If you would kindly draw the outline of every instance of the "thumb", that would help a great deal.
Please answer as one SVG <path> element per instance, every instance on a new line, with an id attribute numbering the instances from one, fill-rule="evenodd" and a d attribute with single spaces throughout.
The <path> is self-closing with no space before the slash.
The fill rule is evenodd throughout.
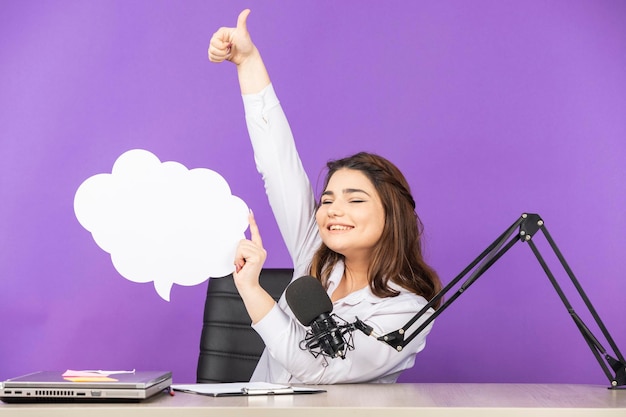
<path id="1" fill-rule="evenodd" d="M 243 31 L 247 32 L 247 18 L 250 13 L 250 9 L 244 9 L 239 15 L 237 21 L 237 26 L 236 24 L 237 29 L 243 30 Z"/>

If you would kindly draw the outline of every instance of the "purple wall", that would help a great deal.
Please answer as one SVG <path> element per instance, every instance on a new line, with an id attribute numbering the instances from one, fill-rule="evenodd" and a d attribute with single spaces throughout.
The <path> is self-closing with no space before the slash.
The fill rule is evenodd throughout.
<path id="1" fill-rule="evenodd" d="M 252 5 L 239 1 L 103 1 L 3 2 L 0 14 L 0 202 L 0 380 L 39 369 L 171 369 L 179 383 L 194 380 L 206 283 L 195 287 L 173 287 L 170 304 L 160 299 L 151 284 L 136 284 L 123 279 L 73 215 L 73 197 L 79 185 L 94 173 L 109 172 L 116 158 L 129 149 L 142 148 L 191 168 L 208 167 L 220 173 L 255 212 L 269 253 L 266 266 L 291 267 L 265 197 L 248 142 L 234 67 L 208 63 L 206 51 L 210 37 L 219 26 L 233 25 L 241 8 L 253 7 L 248 26 L 264 56 L 295 134 L 304 163 L 315 182 L 325 161 L 363 149 L 380 153 L 397 163 L 411 182 L 426 229 L 428 259 L 447 283 L 524 211 L 541 213 L 550 231 L 622 350 L 626 350 L 626 322 L 623 314 L 626 231 L 626 24 L 626 3 L 619 1 L 357 1 L 278 1 Z M 426 349 L 401 381 L 456 382 L 555 382 L 608 384 L 526 244 L 517 246 L 438 319 Z M 575 308 L 588 320 L 577 298 L 571 296 Z"/>

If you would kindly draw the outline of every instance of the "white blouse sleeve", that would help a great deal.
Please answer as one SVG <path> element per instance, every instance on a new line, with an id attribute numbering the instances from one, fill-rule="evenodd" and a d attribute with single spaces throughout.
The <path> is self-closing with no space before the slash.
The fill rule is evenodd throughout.
<path id="1" fill-rule="evenodd" d="M 244 104 L 247 125 L 254 152 L 254 156 L 257 169 L 262 176 L 269 201 L 284 241 L 295 265 L 310 261 L 310 250 L 318 238 L 315 221 L 315 200 L 311 185 L 300 160 L 289 124 L 271 84 L 258 94 L 242 95 Z"/>

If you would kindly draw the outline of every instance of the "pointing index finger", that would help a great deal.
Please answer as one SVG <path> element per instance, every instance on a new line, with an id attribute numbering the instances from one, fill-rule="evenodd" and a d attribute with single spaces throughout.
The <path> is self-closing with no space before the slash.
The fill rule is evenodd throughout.
<path id="1" fill-rule="evenodd" d="M 258 226 L 254 217 L 252 210 L 251 209 L 249 215 L 250 237 L 251 235 L 250 240 L 255 244 L 261 247 L 262 249 L 263 245 Z"/>

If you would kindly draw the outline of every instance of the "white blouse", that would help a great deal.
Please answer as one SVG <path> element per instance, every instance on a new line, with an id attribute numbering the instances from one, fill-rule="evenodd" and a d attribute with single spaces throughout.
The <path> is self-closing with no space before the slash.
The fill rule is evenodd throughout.
<path id="1" fill-rule="evenodd" d="M 394 383 L 402 371 L 414 365 L 415 355 L 425 347 L 425 340 L 433 323 L 400 352 L 381 342 L 358 331 L 353 332 L 355 350 L 347 351 L 345 359 L 317 357 L 299 347 L 307 329 L 295 319 L 283 295 L 275 307 L 253 327 L 263 340 L 266 346 L 251 380 L 284 383 L 324 384 L 365 382 L 376 383 Z M 315 217 L 315 199 L 313 191 L 298 154 L 291 130 L 272 85 L 268 85 L 261 93 L 243 95 L 246 121 L 254 152 L 256 166 L 264 181 L 267 195 L 281 233 L 294 264 L 294 279 L 308 274 L 308 268 L 314 253 L 321 243 Z M 372 293 L 369 287 L 356 291 L 333 303 L 333 313 L 351 324 L 357 317 L 373 328 L 375 333 L 384 334 L 400 329 L 427 303 L 426 299 L 390 282 L 390 286 L 401 293 L 397 297 L 379 298 Z M 328 294 L 332 295 L 343 276 L 344 264 L 339 262 L 330 275 Z M 427 318 L 427 313 L 409 329 L 409 334 Z"/>

